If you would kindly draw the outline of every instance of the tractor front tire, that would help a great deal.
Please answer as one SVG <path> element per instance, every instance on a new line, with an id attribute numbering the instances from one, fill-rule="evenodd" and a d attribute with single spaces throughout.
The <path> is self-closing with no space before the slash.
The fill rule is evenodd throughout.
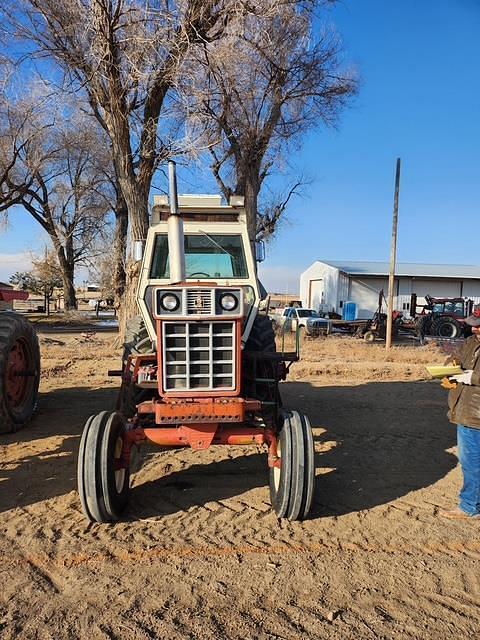
<path id="1" fill-rule="evenodd" d="M 277 446 L 277 455 L 281 466 L 270 468 L 270 493 L 272 505 L 278 517 L 292 520 L 302 520 L 306 518 L 311 507 L 314 492 L 315 480 L 314 447 L 312 432 L 310 424 L 306 416 L 295 411 L 283 413 L 283 423 L 279 432 Z"/>
<path id="2" fill-rule="evenodd" d="M 37 401 L 40 376 L 40 354 L 38 338 L 31 323 L 17 313 L 8 311 L 0 313 L 0 433 L 15 432 L 29 421 L 36 407 Z"/>
<path id="3" fill-rule="evenodd" d="M 126 430 L 123 416 L 118 413 L 112 413 L 104 411 L 88 419 L 85 425 L 80 444 L 77 472 L 78 490 L 83 511 L 88 520 L 92 522 L 110 522 L 119 520 L 128 502 L 129 488 L 129 469 L 122 466 L 121 458 Z"/>

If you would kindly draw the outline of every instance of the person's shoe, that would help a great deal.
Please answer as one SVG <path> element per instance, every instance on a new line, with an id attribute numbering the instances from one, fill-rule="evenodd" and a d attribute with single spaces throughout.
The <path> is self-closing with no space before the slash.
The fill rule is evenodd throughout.
<path id="1" fill-rule="evenodd" d="M 463 520 L 480 519 L 480 514 L 469 514 L 460 509 L 461 508 L 457 508 L 450 510 L 441 510 L 439 513 L 440 516 L 444 518 L 450 519 Z"/>

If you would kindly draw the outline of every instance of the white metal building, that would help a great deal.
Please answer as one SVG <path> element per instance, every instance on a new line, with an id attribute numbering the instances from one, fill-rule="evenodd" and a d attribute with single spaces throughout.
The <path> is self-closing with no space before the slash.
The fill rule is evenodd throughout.
<path id="1" fill-rule="evenodd" d="M 332 261 L 315 262 L 300 275 L 300 297 L 304 307 L 334 311 L 341 314 L 345 302 L 355 302 L 357 309 L 357 318 L 370 318 L 378 306 L 379 293 L 382 288 L 387 298 L 389 262 Z M 402 263 L 397 263 L 396 267 L 394 308 L 403 311 L 406 316 L 409 312 L 410 299 L 411 293 L 416 293 L 420 305 L 425 295 L 437 297 L 464 297 L 473 298 L 476 303 L 480 302 L 480 266 Z"/>

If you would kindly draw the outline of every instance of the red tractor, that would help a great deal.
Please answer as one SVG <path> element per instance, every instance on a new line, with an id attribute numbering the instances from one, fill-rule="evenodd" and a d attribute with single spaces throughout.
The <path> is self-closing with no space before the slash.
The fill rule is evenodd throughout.
<path id="1" fill-rule="evenodd" d="M 38 338 L 31 323 L 17 313 L 10 310 L 0 311 L 0 433 L 7 433 L 16 431 L 29 421 L 36 407 L 40 375 L 40 355 Z M 24 300 L 28 298 L 28 293 L 11 289 L 0 289 L 0 303 L 9 303 L 15 300 Z"/>
<path id="2" fill-rule="evenodd" d="M 457 338 L 470 335 L 470 328 L 465 322 L 465 318 L 471 315 L 474 301 L 468 298 L 454 297 L 437 298 L 427 295 L 425 297 L 426 305 L 417 305 L 417 295 L 412 293 L 410 307 L 412 316 L 415 318 L 415 329 L 417 334 L 421 338 L 426 335 L 435 336 L 442 338 Z M 421 312 L 417 314 L 417 308 L 421 308 Z"/>
<path id="3" fill-rule="evenodd" d="M 259 310 L 262 293 L 254 261 L 261 258 L 260 249 L 254 254 L 248 233 L 243 197 L 231 196 L 229 205 L 222 205 L 220 196 L 177 196 L 174 167 L 170 164 L 170 198 L 157 196 L 144 248 L 137 302 L 141 315 L 132 319 L 127 327 L 122 372 L 122 382 L 116 411 L 91 416 L 85 425 L 79 449 L 78 484 L 83 511 L 89 521 L 108 522 L 120 519 L 128 501 L 131 449 L 148 441 L 170 449 L 189 447 L 199 452 L 216 445 L 264 445 L 267 451 L 266 462 L 270 472 L 270 493 L 272 506 L 278 517 L 294 520 L 305 519 L 310 509 L 315 484 L 314 442 L 308 418 L 299 411 L 284 409 L 280 398 L 279 381 L 285 379 L 290 364 L 298 359 L 298 349 L 293 353 L 277 352 L 271 320 Z M 137 245 L 139 260 L 142 252 Z"/>

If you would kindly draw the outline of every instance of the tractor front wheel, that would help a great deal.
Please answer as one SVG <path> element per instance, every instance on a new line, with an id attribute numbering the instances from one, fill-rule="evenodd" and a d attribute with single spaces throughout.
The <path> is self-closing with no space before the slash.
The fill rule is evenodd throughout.
<path id="1" fill-rule="evenodd" d="M 88 419 L 85 425 L 80 444 L 78 463 L 78 488 L 83 512 L 88 519 L 93 522 L 111 522 L 119 519 L 128 502 L 129 486 L 129 469 L 123 464 L 122 455 L 126 432 L 124 419 L 121 414 L 104 411 Z"/>
<path id="2" fill-rule="evenodd" d="M 303 520 L 307 516 L 310 509 L 313 497 L 315 481 L 314 447 L 311 427 L 307 417 L 295 411 L 283 413 L 283 423 L 279 433 L 277 445 L 277 461 L 281 465 L 270 468 L 270 493 L 272 505 L 278 517 L 293 520 Z"/>

